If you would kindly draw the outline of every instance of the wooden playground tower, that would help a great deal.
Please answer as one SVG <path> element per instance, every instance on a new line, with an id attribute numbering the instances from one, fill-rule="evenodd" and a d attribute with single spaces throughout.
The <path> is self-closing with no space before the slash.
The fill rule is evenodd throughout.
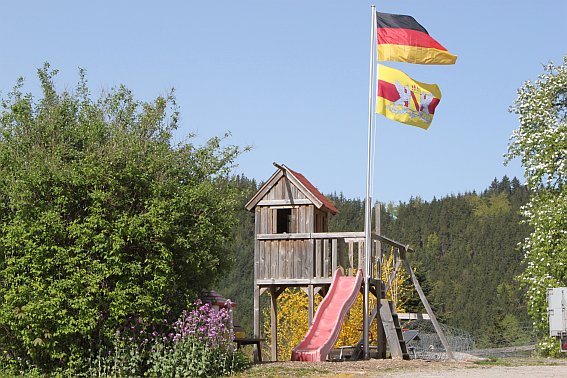
<path id="1" fill-rule="evenodd" d="M 255 212 L 254 282 L 254 338 L 261 338 L 261 319 L 260 298 L 265 292 L 270 294 L 271 346 L 271 360 L 277 360 L 277 298 L 287 288 L 298 287 L 308 295 L 308 319 L 311 327 L 314 314 L 314 298 L 317 293 L 325 297 L 333 278 L 333 274 L 340 265 L 347 275 L 354 275 L 359 268 L 364 273 L 365 232 L 328 232 L 328 218 L 338 212 L 334 205 L 301 174 L 285 166 L 273 163 L 278 169 L 262 186 L 246 205 L 246 209 Z M 370 325 L 377 318 L 377 358 L 386 358 L 386 341 L 389 346 L 392 358 L 409 359 L 395 309 L 395 304 L 385 299 L 385 293 L 392 284 L 401 265 L 406 269 L 450 360 L 454 358 L 449 345 L 406 257 L 407 253 L 414 251 L 407 246 L 380 235 L 379 207 L 377 205 L 375 229 L 372 233 L 371 261 L 374 268 L 368 273 L 369 290 L 376 299 L 377 306 L 368 313 Z M 396 264 L 387 282 L 381 281 L 381 264 L 385 249 L 392 250 L 396 259 Z"/>

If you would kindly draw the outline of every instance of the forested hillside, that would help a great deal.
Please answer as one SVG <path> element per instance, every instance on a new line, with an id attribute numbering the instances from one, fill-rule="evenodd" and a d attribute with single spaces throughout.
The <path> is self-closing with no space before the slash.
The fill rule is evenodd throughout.
<path id="1" fill-rule="evenodd" d="M 238 222 L 233 231 L 232 243 L 229 247 L 234 251 L 234 260 L 232 268 L 228 275 L 221 282 L 218 288 L 219 292 L 236 303 L 235 319 L 246 331 L 250 335 L 252 335 L 253 325 L 253 297 L 254 283 L 253 279 L 254 272 L 253 268 L 254 246 L 254 214 L 245 210 L 244 206 L 255 193 L 258 188 L 256 182 L 243 176 L 238 176 L 233 179 L 241 194 L 241 203 L 240 210 L 237 215 Z"/>
<path id="2" fill-rule="evenodd" d="M 408 243 L 417 251 L 409 257 L 419 276 L 428 297 L 438 317 L 443 323 L 466 330 L 475 336 L 481 345 L 490 345 L 513 340 L 526 334 L 524 328 L 529 322 L 523 295 L 515 278 L 522 270 L 521 255 L 516 244 L 529 234 L 528 227 L 520 224 L 519 208 L 529 199 L 527 189 L 516 179 L 510 180 L 505 176 L 502 180 L 494 180 L 486 190 L 479 194 L 475 192 L 448 196 L 428 202 L 416 197 L 406 203 L 390 204 L 382 207 L 382 234 L 404 243 Z M 250 334 L 252 327 L 253 267 L 253 215 L 243 209 L 239 215 L 240 222 L 234 232 L 233 247 L 236 257 L 234 267 L 226 280 L 227 286 L 220 291 L 238 303 L 236 317 Z M 362 199 L 347 199 L 342 195 L 333 194 L 328 196 L 341 212 L 331 219 L 329 226 L 330 231 L 363 231 L 364 208 Z M 257 187 L 255 181 L 239 177 L 234 180 L 243 192 L 242 205 L 253 195 Z M 418 306 L 411 311 L 423 311 Z"/>
<path id="3" fill-rule="evenodd" d="M 503 341 L 512 341 L 523 333 L 521 328 L 529 324 L 526 305 L 516 278 L 523 268 L 517 244 L 528 235 L 529 229 L 520 223 L 519 208 L 527 202 L 528 192 L 516 179 L 510 180 L 506 176 L 500 181 L 494 180 L 489 188 L 479 195 L 475 193 L 461 194 L 427 202 L 415 198 L 396 207 L 396 220 L 387 224 L 383 232 L 393 238 L 415 246 L 416 252 L 410 256 L 412 263 L 421 274 L 429 291 L 428 297 L 442 322 L 464 329 L 476 336 L 482 344 L 494 344 Z"/>

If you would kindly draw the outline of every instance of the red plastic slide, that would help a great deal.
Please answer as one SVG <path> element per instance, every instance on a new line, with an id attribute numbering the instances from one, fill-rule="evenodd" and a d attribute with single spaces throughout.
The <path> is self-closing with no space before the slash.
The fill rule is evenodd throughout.
<path id="1" fill-rule="evenodd" d="M 304 339 L 292 350 L 292 361 L 325 361 L 330 350 L 335 343 L 339 335 L 345 316 L 354 303 L 361 286 L 363 280 L 362 271 L 358 271 L 356 277 L 352 277 L 344 276 L 341 267 L 336 270 L 328 293 L 320 304 L 316 312 L 313 322 L 308 331 Z"/>

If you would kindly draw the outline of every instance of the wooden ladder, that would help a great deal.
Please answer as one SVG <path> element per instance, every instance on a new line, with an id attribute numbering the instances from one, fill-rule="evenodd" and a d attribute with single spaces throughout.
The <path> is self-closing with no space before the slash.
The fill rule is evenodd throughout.
<path id="1" fill-rule="evenodd" d="M 404 339 L 397 312 L 396 311 L 394 302 L 386 299 L 380 299 L 380 315 L 388 344 L 390 349 L 391 357 L 394 359 L 401 359 L 408 360 L 410 359 Z"/>

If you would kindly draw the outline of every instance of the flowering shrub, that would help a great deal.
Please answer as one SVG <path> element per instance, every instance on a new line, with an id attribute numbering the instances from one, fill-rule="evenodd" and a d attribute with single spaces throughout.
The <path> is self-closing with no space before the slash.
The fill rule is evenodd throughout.
<path id="1" fill-rule="evenodd" d="M 230 324 L 230 313 L 226 308 L 216 311 L 208 304 L 196 301 L 191 311 L 185 310 L 179 318 L 170 325 L 165 319 L 161 325 L 152 327 L 139 319 L 132 319 L 124 325 L 121 330 L 116 332 L 113 349 L 106 353 L 99 351 L 99 355 L 91 362 L 88 376 L 111 377 L 129 376 L 170 377 L 206 377 L 228 375 L 247 368 L 250 364 L 241 353 L 234 348 L 233 335 Z"/>
<path id="2" fill-rule="evenodd" d="M 224 307 L 217 312 L 207 303 L 203 304 L 199 299 L 195 303 L 195 308 L 189 312 L 184 310 L 181 316 L 173 325 L 175 332 L 172 337 L 173 341 L 180 341 L 194 336 L 197 340 L 202 341 L 210 348 L 222 347 L 227 341 L 231 341 L 235 338 L 229 324 L 230 320 L 230 316 L 229 311 Z M 226 303 L 230 307 L 230 300 Z"/>
<path id="3" fill-rule="evenodd" d="M 560 349 L 560 345 L 557 339 L 550 337 L 542 337 L 538 342 L 536 346 L 536 353 L 542 356 L 555 357 L 560 357 L 561 354 Z"/>
<path id="4" fill-rule="evenodd" d="M 534 327 L 541 339 L 539 350 L 541 354 L 553 354 L 553 344 L 545 336 L 549 330 L 546 297 L 546 288 L 567 286 L 567 161 L 565 153 L 567 142 L 567 61 L 567 54 L 561 66 L 548 65 L 536 82 L 526 82 L 518 91 L 518 98 L 510 110 L 519 116 L 519 128 L 512 133 L 506 157 L 508 161 L 517 157 L 521 158 L 528 186 L 532 193 L 529 203 L 522 210 L 526 222 L 532 227 L 533 231 L 520 245 L 524 254 L 526 268 L 520 278 L 527 291 L 528 311 L 534 322 Z"/>
<path id="5" fill-rule="evenodd" d="M 150 354 L 148 375 L 158 377 L 176 377 L 180 376 L 203 377 L 226 375 L 242 370 L 248 366 L 248 362 L 234 347 L 233 341 L 234 337 L 231 329 L 229 311 L 225 308 L 215 311 L 208 303 L 204 304 L 200 301 L 196 301 L 193 311 L 183 311 L 181 316 L 173 325 L 173 332 L 163 338 L 163 342 L 155 344 Z"/>

